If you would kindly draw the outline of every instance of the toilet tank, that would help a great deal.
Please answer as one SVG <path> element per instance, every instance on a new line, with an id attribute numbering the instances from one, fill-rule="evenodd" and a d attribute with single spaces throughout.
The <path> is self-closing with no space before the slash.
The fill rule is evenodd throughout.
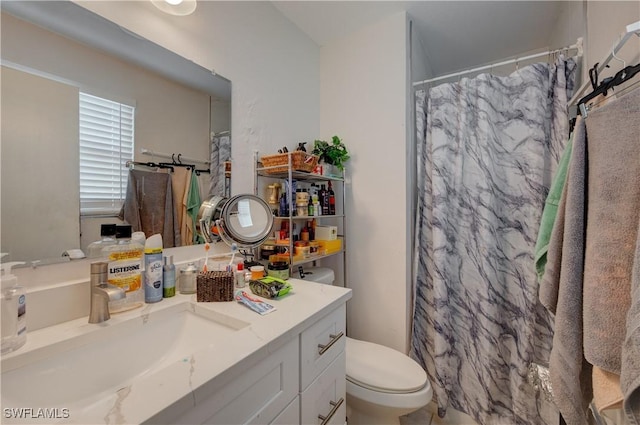
<path id="1" fill-rule="evenodd" d="M 291 277 L 301 278 L 305 280 L 326 284 L 333 285 L 335 277 L 334 271 L 330 268 L 322 267 L 302 267 L 304 277 L 302 277 L 297 273 Z"/>

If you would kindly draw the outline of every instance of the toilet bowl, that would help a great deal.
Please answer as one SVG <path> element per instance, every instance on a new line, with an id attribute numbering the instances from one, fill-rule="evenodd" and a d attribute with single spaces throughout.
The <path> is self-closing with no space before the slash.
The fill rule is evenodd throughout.
<path id="1" fill-rule="evenodd" d="M 347 337 L 345 350 L 346 360 L 346 386 L 347 416 L 349 425 L 382 425 L 399 424 L 399 417 L 417 410 L 425 406 L 431 401 L 433 392 L 424 370 L 415 361 L 399 351 L 380 345 Z M 332 285 L 335 275 L 331 269 L 318 267 L 304 270 L 310 272 L 303 279 Z"/>

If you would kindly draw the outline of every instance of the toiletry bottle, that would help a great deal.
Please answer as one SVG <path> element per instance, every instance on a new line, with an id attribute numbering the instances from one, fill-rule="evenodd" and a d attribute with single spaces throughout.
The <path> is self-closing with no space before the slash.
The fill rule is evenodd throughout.
<path id="1" fill-rule="evenodd" d="M 322 208 L 322 215 L 330 215 L 329 196 L 329 192 L 330 191 L 326 190 L 325 185 L 322 185 L 322 190 L 321 188 L 322 196 L 322 202 L 321 200 Z"/>
<path id="2" fill-rule="evenodd" d="M 310 216 L 314 216 L 314 212 L 313 199 L 311 195 L 308 198 L 308 204 L 307 206 L 308 210 L 307 215 Z"/>
<path id="3" fill-rule="evenodd" d="M 163 297 L 163 261 L 162 248 L 163 250 L 162 238 L 160 234 L 155 234 L 146 239 L 144 251 L 144 262 L 145 266 L 144 275 L 144 290 L 145 294 L 144 298 L 146 303 L 153 303 L 161 301 Z"/>
<path id="4" fill-rule="evenodd" d="M 245 268 L 244 273 L 244 278 L 245 284 L 249 283 L 252 279 L 252 274 L 249 268 Z"/>
<path id="5" fill-rule="evenodd" d="M 25 344 L 27 335 L 26 320 L 26 292 L 24 288 L 18 285 L 17 277 L 11 274 L 11 267 L 20 264 L 25 264 L 22 262 L 9 262 L 3 264 L 0 278 L 2 294 L 1 295 L 1 346 L 0 351 L 3 354 L 16 350 Z"/>
<path id="6" fill-rule="evenodd" d="M 109 309 L 110 313 L 115 313 L 128 310 L 142 306 L 144 301 L 144 291 L 142 287 L 142 260 L 144 247 L 138 243 L 132 242 L 131 237 L 132 232 L 131 225 L 118 225 L 116 228 L 116 236 L 117 244 L 105 247 L 103 250 L 109 264 L 108 275 L 108 279 L 109 283 L 122 288 L 125 292 L 125 299 L 109 302 Z"/>
<path id="7" fill-rule="evenodd" d="M 163 298 L 169 298 L 175 296 L 176 290 L 176 271 L 175 266 L 173 263 L 173 256 L 169 255 L 169 256 L 164 257 L 163 276 Z"/>
<path id="8" fill-rule="evenodd" d="M 235 278 L 236 282 L 236 287 L 241 288 L 245 287 L 245 277 L 244 264 L 239 262 L 236 266 Z"/>
<path id="9" fill-rule="evenodd" d="M 326 213 L 325 210 L 325 198 L 326 192 L 325 185 L 321 185 L 320 189 L 318 193 L 318 199 L 320 206 L 320 215 L 328 215 L 328 204 L 327 202 L 326 209 Z"/>
<path id="10" fill-rule="evenodd" d="M 336 214 L 335 195 L 334 190 L 333 192 L 331 181 L 329 181 L 328 184 L 328 191 L 327 189 L 328 194 L 329 214 L 330 215 L 334 215 Z"/>
<path id="11" fill-rule="evenodd" d="M 101 236 L 100 240 L 93 242 L 88 245 L 88 258 L 92 259 L 101 258 L 103 254 L 103 248 L 107 246 L 115 245 L 116 243 L 115 234 L 116 236 L 116 224 L 102 224 L 100 232 Z"/>

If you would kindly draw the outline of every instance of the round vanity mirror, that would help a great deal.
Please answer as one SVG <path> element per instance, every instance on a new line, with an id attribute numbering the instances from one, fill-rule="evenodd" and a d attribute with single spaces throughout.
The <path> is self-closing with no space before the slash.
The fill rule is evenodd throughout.
<path id="1" fill-rule="evenodd" d="M 268 204 L 257 196 L 248 194 L 241 194 L 229 198 L 218 196 L 214 196 L 202 204 L 199 211 L 197 225 L 199 232 L 207 242 L 213 242 L 218 236 L 230 246 L 234 244 L 239 248 L 249 249 L 260 245 L 270 236 L 273 226 L 273 216 Z"/>

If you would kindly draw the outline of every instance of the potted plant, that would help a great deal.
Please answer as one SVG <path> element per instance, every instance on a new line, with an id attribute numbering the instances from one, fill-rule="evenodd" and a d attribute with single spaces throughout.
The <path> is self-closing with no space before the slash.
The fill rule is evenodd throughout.
<path id="1" fill-rule="evenodd" d="M 341 175 L 344 170 L 344 164 L 350 157 L 346 148 L 346 147 L 342 141 L 338 136 L 333 136 L 331 142 L 320 140 L 314 140 L 314 147 L 312 153 L 319 156 L 319 161 L 327 165 L 333 166 L 339 170 L 339 173 L 330 171 L 325 174 L 339 174 Z"/>

